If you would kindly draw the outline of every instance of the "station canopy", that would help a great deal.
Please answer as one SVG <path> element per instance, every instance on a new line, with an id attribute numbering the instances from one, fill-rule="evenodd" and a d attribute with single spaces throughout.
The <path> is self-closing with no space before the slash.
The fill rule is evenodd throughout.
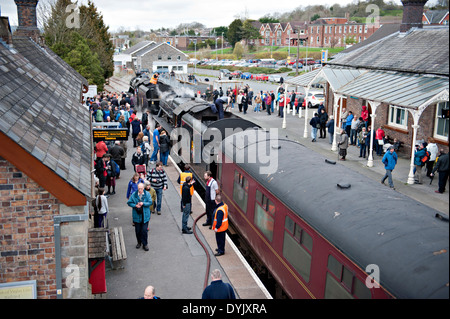
<path id="1" fill-rule="evenodd" d="M 448 93 L 449 89 L 449 81 L 448 77 L 432 75 L 417 74 L 402 72 L 360 69 L 344 68 L 339 68 L 326 66 L 312 71 L 297 77 L 287 80 L 286 84 L 305 87 L 309 87 L 314 84 L 321 83 L 329 83 L 333 93 L 374 101 L 380 102 L 407 108 L 416 109 L 427 104 L 428 101 L 432 101 L 435 97 L 441 94 Z"/>

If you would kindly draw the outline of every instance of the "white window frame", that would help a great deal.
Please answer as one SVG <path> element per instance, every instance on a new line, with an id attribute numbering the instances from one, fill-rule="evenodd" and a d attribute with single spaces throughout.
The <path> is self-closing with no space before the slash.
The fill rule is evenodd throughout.
<path id="1" fill-rule="evenodd" d="M 447 101 L 441 101 L 443 102 L 439 102 L 436 104 L 435 123 L 434 128 L 434 132 L 433 134 L 435 138 L 439 140 L 446 141 L 448 140 L 448 136 L 440 135 L 436 132 L 438 132 L 438 126 L 439 122 L 444 123 L 444 128 L 446 124 L 447 128 L 448 127 L 450 123 L 449 124 L 450 120 L 448 119 L 440 119 L 439 108 L 441 104 L 444 109 L 444 107 L 447 103 L 447 109 L 449 106 L 449 102 Z"/>
<path id="2" fill-rule="evenodd" d="M 390 105 L 389 108 L 388 122 L 389 126 L 397 127 L 397 128 L 405 130 L 408 130 L 408 115 L 409 111 L 405 108 L 393 105 Z M 403 111 L 404 111 L 404 118 L 403 120 L 404 124 L 402 124 L 396 123 L 395 118 L 396 120 L 396 114 L 392 112 L 397 112 L 398 110 Z M 394 115 L 394 121 L 391 120 Z"/>

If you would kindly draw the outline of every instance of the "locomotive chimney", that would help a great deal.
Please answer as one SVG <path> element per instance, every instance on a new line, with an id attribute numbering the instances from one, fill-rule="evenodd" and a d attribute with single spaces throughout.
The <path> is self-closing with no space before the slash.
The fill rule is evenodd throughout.
<path id="1" fill-rule="evenodd" d="M 14 36 L 23 36 L 30 37 L 36 41 L 40 36 L 40 32 L 37 26 L 37 21 L 36 8 L 39 0 L 14 0 L 17 6 L 18 18 L 19 25 L 17 29 L 14 34 Z"/>
<path id="2" fill-rule="evenodd" d="M 414 27 L 421 28 L 423 27 L 422 21 L 423 13 L 424 6 L 428 0 L 401 0 L 404 8 L 403 11 L 403 15 L 402 22 L 400 28 L 400 32 L 404 33 Z"/>

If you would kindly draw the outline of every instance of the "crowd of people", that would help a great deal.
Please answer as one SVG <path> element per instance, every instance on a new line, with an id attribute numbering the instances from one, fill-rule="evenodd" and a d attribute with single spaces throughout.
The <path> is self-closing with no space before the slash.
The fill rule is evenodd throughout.
<path id="1" fill-rule="evenodd" d="M 135 150 L 130 161 L 133 169 L 132 176 L 127 185 L 126 198 L 127 204 L 132 210 L 131 218 L 135 231 L 137 249 L 149 250 L 148 241 L 149 222 L 152 214 L 161 215 L 164 190 L 168 189 L 168 178 L 164 168 L 168 166 L 168 158 L 171 146 L 171 141 L 165 130 L 158 123 L 154 123 L 149 111 L 144 112 L 141 118 L 138 117 L 133 98 L 126 94 L 111 93 L 87 100 L 93 123 L 100 123 L 117 122 L 119 127 L 129 129 Z M 372 144 L 374 153 L 380 156 L 386 172 L 381 181 L 382 185 L 388 179 L 389 186 L 394 189 L 392 174 L 398 160 L 397 152 L 402 144 L 396 140 L 386 148 L 387 139 L 383 127 L 378 127 L 374 134 L 374 140 L 371 144 L 371 130 L 367 108 L 363 106 L 360 116 L 355 116 L 352 111 L 342 110 L 337 137 L 340 160 L 346 160 L 348 146 L 355 146 L 360 149 L 359 157 L 365 158 Z M 126 170 L 127 140 L 110 142 L 100 141 L 95 144 L 95 174 L 97 182 L 96 196 L 92 203 L 94 210 L 94 227 L 105 227 L 105 222 L 108 211 L 108 197 L 116 194 L 116 179 L 121 178 L 121 171 Z M 274 113 L 276 103 L 279 103 L 278 116 L 283 117 L 284 107 L 289 104 L 292 109 L 301 107 L 303 100 L 294 91 L 285 93 L 281 86 L 276 92 L 263 91 L 256 93 L 246 84 L 243 88 L 229 89 L 224 93 L 221 88 L 213 92 L 213 100 L 219 114 L 219 118 L 223 118 L 224 107 L 237 105 L 239 112 L 247 113 L 249 109 L 258 112 L 266 111 L 269 116 Z M 228 206 L 223 201 L 217 182 L 209 171 L 204 176 L 206 187 L 205 193 L 206 221 L 202 226 L 207 226 L 215 232 L 217 247 L 215 256 L 225 255 L 225 236 L 228 225 Z M 425 167 L 427 177 L 432 178 L 438 171 L 439 177 L 439 189 L 435 192 L 443 194 L 448 177 L 448 154 L 438 148 L 431 137 L 427 142 L 418 143 L 414 157 L 415 171 L 418 185 L 423 183 L 422 173 Z M 187 226 L 192 209 L 192 199 L 195 180 L 188 164 L 179 179 L 181 200 L 181 230 L 183 234 L 192 234 L 192 227 Z M 328 115 L 322 102 L 310 122 L 312 142 L 316 142 L 318 138 L 325 140 L 328 132 L 329 144 L 333 142 L 335 125 L 333 115 Z M 227 285 L 222 285 L 220 272 L 214 271 L 212 275 L 214 285 L 205 290 L 203 298 L 225 295 L 231 299 L 234 295 Z M 155 298 L 154 287 L 148 286 L 144 296 Z M 149 169 L 149 164 L 155 164 L 154 168 Z"/>
<path id="2" fill-rule="evenodd" d="M 267 112 L 267 116 L 275 113 L 275 105 L 279 105 L 277 116 L 283 118 L 284 114 L 284 107 L 288 105 L 293 109 L 295 108 L 297 113 L 299 109 L 302 105 L 304 100 L 303 96 L 299 95 L 293 90 L 290 92 L 285 92 L 284 87 L 280 86 L 275 90 L 268 90 L 255 93 L 253 89 L 247 84 L 246 84 L 241 87 L 229 88 L 224 92 L 222 88 L 212 90 L 212 98 L 219 114 L 219 119 L 223 118 L 224 105 L 229 106 L 234 109 L 236 104 L 240 113 L 247 114 L 250 108 L 254 112 Z M 208 98 L 208 94 L 206 94 L 205 98 Z"/>

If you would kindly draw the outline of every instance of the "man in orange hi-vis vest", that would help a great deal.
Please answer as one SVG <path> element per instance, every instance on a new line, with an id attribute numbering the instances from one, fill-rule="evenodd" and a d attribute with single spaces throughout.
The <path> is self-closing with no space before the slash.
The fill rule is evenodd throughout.
<path id="1" fill-rule="evenodd" d="M 157 73 L 153 74 L 153 75 L 150 81 L 151 84 L 155 84 L 155 85 L 157 84 L 157 80 L 159 75 L 160 74 Z"/>
<path id="2" fill-rule="evenodd" d="M 223 203 L 221 195 L 217 193 L 215 201 L 217 205 L 214 214 L 214 219 L 213 223 L 212 228 L 215 232 L 216 240 L 218 248 L 216 250 L 215 256 L 219 256 L 224 255 L 225 251 L 225 247 L 226 231 L 228 228 L 228 206 Z"/>

